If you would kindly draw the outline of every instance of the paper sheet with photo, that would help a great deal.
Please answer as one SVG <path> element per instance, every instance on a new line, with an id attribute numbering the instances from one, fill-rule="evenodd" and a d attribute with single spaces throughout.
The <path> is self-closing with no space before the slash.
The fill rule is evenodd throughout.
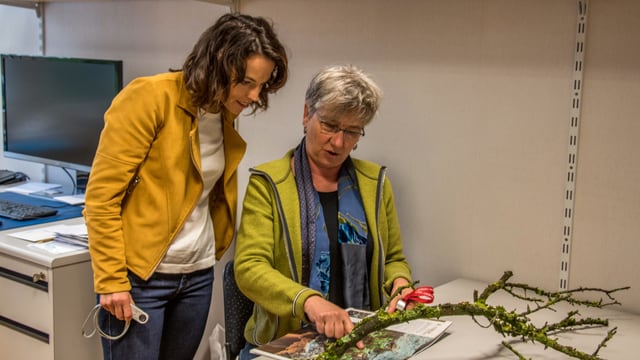
<path id="1" fill-rule="evenodd" d="M 388 329 L 410 334 L 431 338 L 435 338 L 441 335 L 446 328 L 450 326 L 451 322 L 434 319 L 416 319 L 408 322 L 389 326 Z"/>

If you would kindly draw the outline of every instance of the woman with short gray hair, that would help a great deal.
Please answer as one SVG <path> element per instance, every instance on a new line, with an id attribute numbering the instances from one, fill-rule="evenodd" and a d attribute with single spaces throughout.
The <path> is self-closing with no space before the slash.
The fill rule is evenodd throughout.
<path id="1" fill-rule="evenodd" d="M 410 269 L 403 252 L 402 241 L 391 184 L 386 177 L 386 167 L 350 156 L 365 135 L 365 128 L 377 113 L 382 91 L 361 69 L 351 65 L 340 65 L 326 68 L 313 77 L 306 93 L 302 122 L 304 135 L 299 145 L 285 154 L 283 158 L 253 168 L 244 200 L 242 216 L 235 249 L 235 276 L 239 287 L 256 305 L 245 329 L 246 346 L 240 354 L 240 360 L 251 359 L 250 349 L 308 325 L 330 338 L 339 338 L 352 331 L 353 325 L 345 309 L 350 307 L 367 310 L 376 310 L 390 300 L 389 311 L 394 311 L 403 294 L 411 291 L 408 287 L 392 299 L 387 299 L 398 289 L 412 282 Z"/>

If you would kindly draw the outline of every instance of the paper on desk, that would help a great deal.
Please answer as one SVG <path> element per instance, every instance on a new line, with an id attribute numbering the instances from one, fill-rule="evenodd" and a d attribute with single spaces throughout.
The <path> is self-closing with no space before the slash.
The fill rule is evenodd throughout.
<path id="1" fill-rule="evenodd" d="M 29 241 L 34 242 L 38 242 L 42 241 L 51 240 L 55 237 L 55 233 L 42 228 L 43 229 L 38 229 L 22 231 L 8 234 L 10 236 Z"/>
<path id="2" fill-rule="evenodd" d="M 75 225 L 64 224 L 56 225 L 44 228 L 54 233 L 67 234 L 72 235 L 83 236 L 87 236 L 88 232 L 86 226 L 83 222 L 82 224 L 73 224 Z"/>
<path id="3" fill-rule="evenodd" d="M 54 239 L 56 233 L 86 236 L 87 234 L 86 224 L 69 225 L 65 224 L 61 224 L 42 228 L 17 232 L 8 234 L 8 235 L 25 240 L 33 242 L 39 242 Z"/>
<path id="4" fill-rule="evenodd" d="M 9 191 L 27 195 L 38 192 L 58 188 L 62 186 L 59 184 L 36 182 L 29 181 L 22 184 L 7 188 L 6 187 L 6 191 Z"/>
<path id="5" fill-rule="evenodd" d="M 79 194 L 77 195 L 57 196 L 53 198 L 58 201 L 64 202 L 71 205 L 79 205 L 84 204 L 84 194 Z"/>
<path id="6" fill-rule="evenodd" d="M 51 241 L 52 242 L 45 242 L 30 244 L 29 246 L 47 251 L 55 254 L 59 254 L 76 251 L 81 250 L 86 250 L 86 247 L 59 242 L 55 242 Z"/>

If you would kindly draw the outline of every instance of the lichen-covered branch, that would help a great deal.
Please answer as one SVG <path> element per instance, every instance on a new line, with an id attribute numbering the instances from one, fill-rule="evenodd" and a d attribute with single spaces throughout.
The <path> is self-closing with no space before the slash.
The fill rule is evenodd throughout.
<path id="1" fill-rule="evenodd" d="M 575 358 L 592 360 L 599 359 L 598 353 L 616 333 L 616 328 L 610 330 L 594 352 L 590 354 L 560 342 L 551 335 L 557 333 L 587 326 L 608 326 L 608 319 L 582 318 L 578 311 L 570 311 L 563 319 L 556 323 L 547 323 L 539 327 L 531 322 L 529 315 L 544 310 L 555 311 L 553 306 L 560 303 L 566 303 L 575 306 L 602 308 L 607 306 L 620 304 L 612 294 L 630 287 L 625 287 L 608 290 L 604 289 L 583 287 L 564 291 L 550 292 L 524 284 L 507 282 L 514 275 L 507 270 L 498 281 L 490 284 L 479 295 L 475 290 L 472 302 L 448 303 L 429 306 L 419 303 L 411 310 L 388 313 L 381 309 L 374 316 L 364 319 L 358 323 L 350 334 L 326 345 L 325 352 L 317 359 L 326 360 L 337 360 L 351 347 L 368 334 L 391 325 L 419 318 L 438 318 L 446 316 L 466 315 L 476 319 L 481 317 L 487 319 L 494 330 L 506 337 L 513 337 L 540 344 L 546 348 L 550 348 Z M 488 305 L 486 300 L 497 291 L 504 291 L 516 298 L 527 303 L 527 309 L 521 312 L 507 311 L 504 307 Z M 596 300 L 583 300 L 573 297 L 577 294 L 599 294 L 600 298 Z M 525 358 L 511 345 L 504 341 L 502 345 L 520 358 Z"/>

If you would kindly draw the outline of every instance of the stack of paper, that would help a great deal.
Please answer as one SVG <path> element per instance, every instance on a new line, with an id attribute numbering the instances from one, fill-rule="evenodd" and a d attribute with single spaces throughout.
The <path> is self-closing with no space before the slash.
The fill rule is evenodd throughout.
<path id="1" fill-rule="evenodd" d="M 85 224 L 70 225 L 66 224 L 61 224 L 52 226 L 17 232 L 9 234 L 11 236 L 33 242 L 43 242 L 53 240 L 66 243 L 67 244 L 79 245 L 83 247 L 88 247 L 88 234 Z"/>
<path id="2" fill-rule="evenodd" d="M 80 246 L 88 247 L 88 235 L 86 225 L 83 224 L 79 225 L 67 225 L 55 228 L 55 232 L 54 240 L 57 241 Z"/>

